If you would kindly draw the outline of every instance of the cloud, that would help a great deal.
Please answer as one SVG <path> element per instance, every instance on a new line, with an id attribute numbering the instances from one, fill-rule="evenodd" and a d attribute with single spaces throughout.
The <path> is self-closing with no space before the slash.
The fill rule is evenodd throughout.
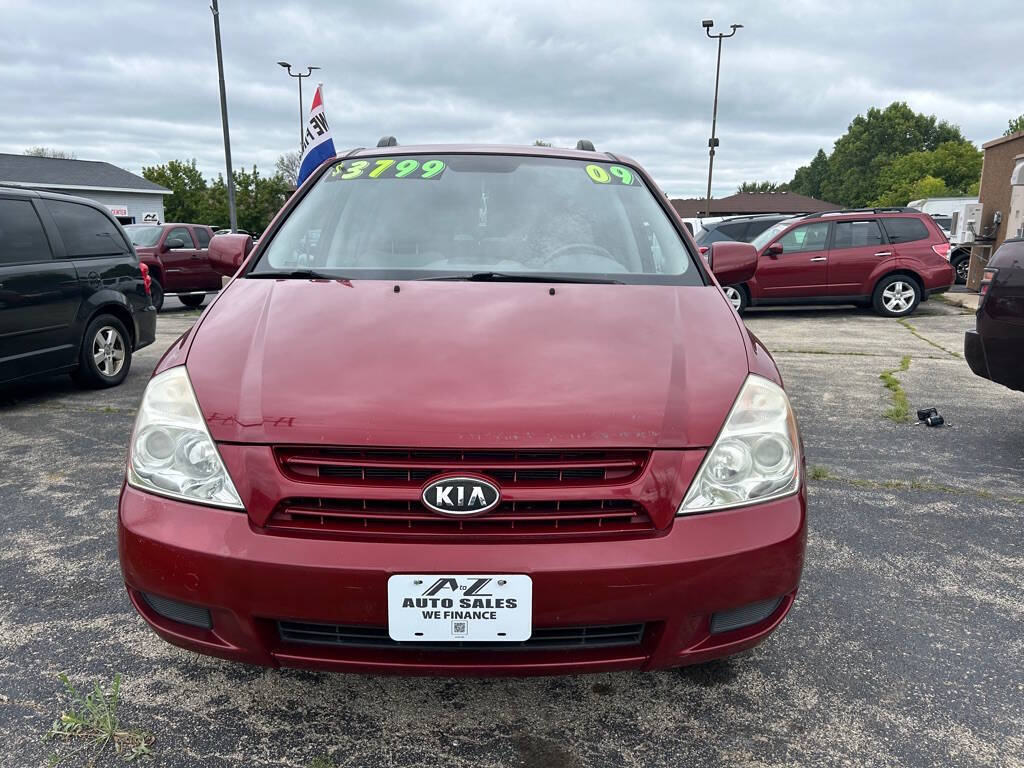
<path id="1" fill-rule="evenodd" d="M 612 1 L 462 0 L 293 3 L 221 0 L 221 16 L 234 162 L 270 170 L 277 156 L 298 144 L 298 103 L 295 83 L 275 62 L 320 65 L 336 146 L 372 146 L 381 134 L 395 134 L 402 143 L 449 142 L 530 143 L 537 138 L 568 145 L 585 136 L 602 148 L 637 157 L 672 196 L 701 195 L 706 175 L 716 44 L 705 37 L 699 20 L 711 16 L 723 30 L 732 22 L 746 25 L 723 48 L 715 180 L 716 194 L 730 194 L 744 179 L 786 180 L 821 147 L 828 149 L 857 113 L 898 100 L 959 125 L 978 144 L 1001 134 L 1008 119 L 1024 111 L 1024 70 L 1016 62 L 1019 43 L 1016 3 L 999 0 L 931 5 L 925 13 L 912 4 L 840 1 L 775 4 Z M 143 166 L 193 156 L 208 176 L 223 170 L 223 154 L 211 16 L 204 1 L 138 3 L 0 0 L 0 101 L 0 151 L 18 152 L 30 145 L 46 145 L 73 151 L 81 158 L 106 160 L 137 172 Z M 970 21 L 969 41 L 957 40 Z"/>

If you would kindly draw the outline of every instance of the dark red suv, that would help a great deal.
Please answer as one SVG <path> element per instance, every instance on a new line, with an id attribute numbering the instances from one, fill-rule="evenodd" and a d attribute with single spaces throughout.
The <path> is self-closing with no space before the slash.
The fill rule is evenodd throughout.
<path id="1" fill-rule="evenodd" d="M 212 261 L 235 275 L 191 331 L 166 352 L 145 392 L 135 427 L 119 507 L 120 558 L 129 595 L 141 615 L 165 640 L 200 652 L 257 664 L 413 674 L 554 674 L 689 664 L 741 651 L 758 643 L 780 624 L 795 600 L 804 559 L 806 499 L 802 447 L 794 416 L 773 359 L 732 310 L 667 199 L 634 160 L 581 149 L 459 146 L 378 147 L 326 162 L 296 192 L 244 264 L 251 238 L 220 234 L 210 245 Z M 743 282 L 753 275 L 756 253 L 750 244 L 721 242 L 709 249 L 711 267 L 722 281 Z"/>
<path id="2" fill-rule="evenodd" d="M 754 278 L 742 284 L 726 286 L 724 291 L 739 313 L 754 305 L 808 303 L 813 304 L 836 303 L 872 306 L 881 315 L 892 317 L 909 315 L 931 295 L 948 290 L 956 278 L 949 261 L 949 241 L 930 216 L 906 209 L 858 209 L 812 214 L 786 220 L 765 231 L 752 241 L 758 252 L 758 265 Z"/>
<path id="3" fill-rule="evenodd" d="M 152 303 L 158 310 L 162 307 L 165 295 L 174 295 L 187 307 L 200 307 L 204 301 L 207 293 L 219 291 L 222 285 L 221 275 L 212 268 L 208 255 L 208 247 L 214 235 L 213 228 L 203 225 L 176 223 L 166 223 L 161 225 L 153 224 L 127 225 L 125 229 L 142 261 L 148 266 L 152 282 Z"/>

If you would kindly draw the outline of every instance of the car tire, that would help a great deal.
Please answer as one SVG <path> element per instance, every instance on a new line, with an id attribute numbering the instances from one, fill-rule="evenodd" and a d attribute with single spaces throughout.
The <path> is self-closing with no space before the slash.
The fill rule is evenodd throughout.
<path id="1" fill-rule="evenodd" d="M 920 303 L 922 291 L 920 286 L 915 279 L 903 274 L 893 274 L 882 278 L 877 285 L 873 294 L 873 306 L 877 314 L 887 317 L 902 317 L 912 314 Z"/>
<path id="2" fill-rule="evenodd" d="M 187 307 L 192 308 L 198 308 L 203 304 L 206 298 L 206 294 L 193 294 L 179 295 L 178 298 L 181 303 Z"/>
<path id="3" fill-rule="evenodd" d="M 966 284 L 970 258 L 969 253 L 959 252 L 955 256 L 954 254 L 951 264 L 956 274 L 955 284 Z"/>
<path id="4" fill-rule="evenodd" d="M 164 303 L 164 292 L 161 284 L 156 278 L 151 278 L 150 295 L 151 293 L 151 302 L 155 309 L 159 311 L 162 307 Z"/>
<path id="5" fill-rule="evenodd" d="M 78 367 L 71 377 L 82 387 L 96 389 L 116 386 L 122 383 L 128 374 L 132 359 L 131 337 L 121 320 L 112 315 L 103 314 L 97 316 L 88 324 L 82 341 Z"/>
<path id="6" fill-rule="evenodd" d="M 738 314 L 742 315 L 750 303 L 746 287 L 743 285 L 730 285 L 723 287 L 723 292 L 731 304 Z"/>

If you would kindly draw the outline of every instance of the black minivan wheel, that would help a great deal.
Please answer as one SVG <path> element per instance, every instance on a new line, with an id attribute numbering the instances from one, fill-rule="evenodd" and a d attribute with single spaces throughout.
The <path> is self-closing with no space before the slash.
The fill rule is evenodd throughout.
<path id="1" fill-rule="evenodd" d="M 159 311 L 163 305 L 164 301 L 164 292 L 161 284 L 156 278 L 151 278 L 151 284 L 150 289 L 152 306 Z"/>
<path id="2" fill-rule="evenodd" d="M 90 322 L 83 337 L 78 368 L 72 375 L 77 384 L 87 388 L 104 388 L 116 386 L 123 382 L 129 372 L 132 358 L 131 339 L 123 323 L 117 318 L 111 315 L 99 315 Z"/>
<path id="3" fill-rule="evenodd" d="M 873 296 L 873 305 L 876 312 L 882 316 L 891 317 L 902 317 L 910 314 L 917 308 L 921 298 L 921 289 L 918 283 L 911 277 L 901 274 L 887 275 L 877 284 Z"/>
<path id="4" fill-rule="evenodd" d="M 196 308 L 202 305 L 206 298 L 206 294 L 202 293 L 197 294 L 187 294 L 178 296 L 179 300 L 185 307 Z"/>

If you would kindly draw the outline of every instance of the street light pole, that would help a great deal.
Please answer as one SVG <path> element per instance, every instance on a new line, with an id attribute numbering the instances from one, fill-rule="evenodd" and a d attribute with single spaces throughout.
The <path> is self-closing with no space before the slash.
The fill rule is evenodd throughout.
<path id="1" fill-rule="evenodd" d="M 230 228 L 233 233 L 237 231 L 237 218 L 235 204 L 235 189 L 232 168 L 225 84 L 223 67 L 219 17 L 218 0 L 213 0 L 210 9 L 213 16 L 218 70 L 221 113 L 226 166 L 229 215 Z"/>
<path id="2" fill-rule="evenodd" d="M 296 73 L 292 72 L 290 63 L 283 61 L 277 61 L 278 65 L 287 69 L 288 75 L 298 79 L 299 109 L 300 149 L 300 160 L 301 158 L 304 142 L 305 129 L 304 106 L 302 94 L 302 79 L 311 75 L 312 71 L 322 69 L 317 66 L 308 66 L 306 74 Z"/>
<path id="3" fill-rule="evenodd" d="M 705 212 L 706 217 L 711 215 L 712 185 L 712 180 L 715 149 L 719 144 L 716 133 L 718 98 L 722 43 L 723 39 L 734 36 L 737 30 L 744 26 L 740 24 L 734 24 L 730 27 L 732 31 L 728 34 L 720 33 L 712 36 L 711 31 L 714 21 L 709 19 L 701 22 L 709 38 L 718 40 L 718 47 L 714 95 L 712 129 L 709 141 L 709 165 Z"/>

